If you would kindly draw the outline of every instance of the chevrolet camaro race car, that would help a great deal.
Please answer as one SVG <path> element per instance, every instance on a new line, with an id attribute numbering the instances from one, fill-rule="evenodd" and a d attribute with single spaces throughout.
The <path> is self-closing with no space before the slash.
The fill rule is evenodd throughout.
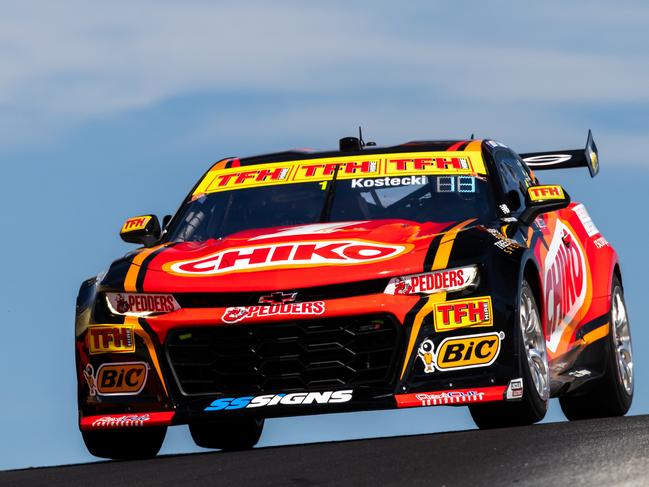
<path id="1" fill-rule="evenodd" d="M 169 425 L 188 424 L 195 443 L 205 448 L 246 449 L 258 443 L 265 418 L 365 410 L 445 405 L 467 406 L 479 429 L 537 423 L 545 416 L 550 397 L 557 397 L 568 420 L 626 414 L 631 404 L 634 384 L 631 340 L 617 255 L 593 222 L 583 204 L 574 203 L 562 186 L 541 184 L 533 171 L 584 166 L 594 178 L 599 169 L 597 150 L 590 133 L 585 150 L 519 154 L 493 140 L 425 141 L 378 149 L 352 137 L 341 139 L 338 152 L 290 151 L 246 158 L 228 158 L 215 163 L 193 188 L 173 217 L 137 216 L 127 220 L 121 230 L 122 240 L 143 245 L 112 263 L 107 271 L 82 283 L 76 306 L 76 355 L 80 430 L 91 454 L 111 459 L 156 456 Z"/>

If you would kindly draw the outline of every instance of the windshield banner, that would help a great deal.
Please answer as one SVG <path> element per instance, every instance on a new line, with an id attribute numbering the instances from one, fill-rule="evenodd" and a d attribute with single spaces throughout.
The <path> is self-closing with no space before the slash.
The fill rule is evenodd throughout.
<path id="1" fill-rule="evenodd" d="M 326 189 L 326 181 L 332 180 L 338 166 L 337 180 L 380 177 L 456 175 L 485 175 L 486 171 L 480 151 L 468 152 L 423 152 L 363 155 L 359 156 L 312 159 L 234 167 L 227 169 L 211 169 L 197 187 L 194 193 L 195 197 L 204 194 L 238 189 L 285 184 L 311 182 L 322 182 L 323 190 Z"/>

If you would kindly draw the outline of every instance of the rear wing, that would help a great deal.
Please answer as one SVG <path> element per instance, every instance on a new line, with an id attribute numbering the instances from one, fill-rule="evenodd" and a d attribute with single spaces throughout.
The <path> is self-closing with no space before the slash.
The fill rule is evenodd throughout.
<path id="1" fill-rule="evenodd" d="M 559 169 L 581 167 L 588 167 L 590 172 L 591 177 L 595 177 L 599 171 L 599 164 L 598 151 L 593 139 L 592 133 L 589 129 L 585 150 L 571 150 L 529 153 L 519 155 L 532 170 L 542 170 Z"/>

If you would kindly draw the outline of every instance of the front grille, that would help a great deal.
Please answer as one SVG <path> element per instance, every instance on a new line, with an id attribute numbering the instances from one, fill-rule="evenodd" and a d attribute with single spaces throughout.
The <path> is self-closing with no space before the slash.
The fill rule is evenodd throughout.
<path id="1" fill-rule="evenodd" d="M 365 385 L 386 386 L 390 383 L 401 346 L 401 330 L 396 321 L 385 315 L 337 318 L 271 324 L 223 326 L 177 330 L 170 333 L 166 343 L 167 356 L 182 392 L 188 395 L 215 393 L 236 394 L 256 394 L 310 390 L 321 390 L 340 387 Z"/>

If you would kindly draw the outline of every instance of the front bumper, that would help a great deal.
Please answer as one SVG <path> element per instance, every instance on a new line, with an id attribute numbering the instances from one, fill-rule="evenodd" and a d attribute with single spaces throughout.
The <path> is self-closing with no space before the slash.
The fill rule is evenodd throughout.
<path id="1" fill-rule="evenodd" d="M 253 316 L 240 323 L 224 323 L 225 308 L 185 308 L 172 313 L 144 318 L 127 317 L 120 323 L 95 323 L 90 314 L 77 320 L 77 362 L 80 427 L 84 429 L 135 427 L 206 422 L 222 416 L 247 414 L 265 418 L 354 411 L 442 405 L 460 406 L 477 403 L 521 399 L 516 383 L 520 374 L 513 330 L 513 305 L 492 296 L 491 326 L 437 332 L 431 297 L 374 295 L 326 300 L 326 310 L 318 317 Z M 484 335 L 497 336 L 499 348 L 494 360 L 487 365 L 428 370 L 421 350 L 424 340 L 430 340 L 436 349 L 451 338 L 463 339 L 467 346 Z M 459 296 L 443 296 L 449 302 Z M 447 346 L 449 357 L 455 352 Z"/>

